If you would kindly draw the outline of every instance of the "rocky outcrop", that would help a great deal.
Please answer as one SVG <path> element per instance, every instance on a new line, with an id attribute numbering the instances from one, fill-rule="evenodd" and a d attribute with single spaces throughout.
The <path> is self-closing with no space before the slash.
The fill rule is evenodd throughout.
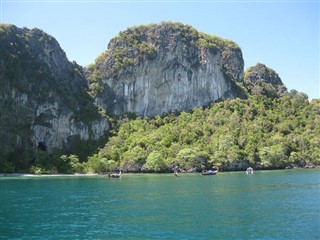
<path id="1" fill-rule="evenodd" d="M 242 82 L 244 64 L 241 50 L 235 43 L 215 36 L 197 32 L 194 28 L 178 23 L 163 23 L 159 25 L 155 24 L 130 28 L 121 33 L 110 41 L 107 51 L 97 58 L 95 63 L 87 69 L 87 75 L 90 82 L 91 93 L 95 95 L 97 104 L 110 113 L 118 115 L 129 112 L 142 116 L 158 115 L 174 111 L 188 111 L 197 106 L 204 106 L 220 99 L 242 96 L 243 92 L 237 84 Z"/>
<path id="2" fill-rule="evenodd" d="M 38 29 L 18 28 L 12 25 L 1 24 L 0 29 L 1 52 L 0 59 L 1 66 L 0 71 L 1 75 L 0 86 L 0 137 L 1 150 L 6 149 L 24 150 L 31 148 L 40 148 L 49 152 L 55 148 L 68 150 L 72 143 L 72 139 L 77 139 L 81 141 L 96 141 L 102 137 L 109 128 L 107 119 L 101 116 L 88 93 L 88 86 L 81 67 L 68 61 L 66 55 L 54 38 Z"/>
<path id="3" fill-rule="evenodd" d="M 272 98 L 279 97 L 283 96 L 287 91 L 287 89 L 283 83 L 281 79 L 275 71 L 269 68 L 265 64 L 257 63 L 256 65 L 247 69 L 244 75 L 244 83 L 245 87 L 249 90 L 252 95 L 265 95 Z"/>

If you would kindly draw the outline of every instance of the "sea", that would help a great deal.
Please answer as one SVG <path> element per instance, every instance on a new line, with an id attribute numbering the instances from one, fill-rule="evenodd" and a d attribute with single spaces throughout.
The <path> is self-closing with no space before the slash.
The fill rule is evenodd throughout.
<path id="1" fill-rule="evenodd" d="M 292 169 L 288 170 L 255 171 L 253 175 L 248 175 L 244 172 L 220 172 L 216 175 L 203 177 L 200 173 L 180 174 L 176 177 L 172 174 L 122 174 L 121 179 L 110 179 L 105 176 L 35 176 L 1 177 L 0 182 L 1 186 L 0 239 L 140 239 L 241 239 L 320 239 L 320 169 Z"/>

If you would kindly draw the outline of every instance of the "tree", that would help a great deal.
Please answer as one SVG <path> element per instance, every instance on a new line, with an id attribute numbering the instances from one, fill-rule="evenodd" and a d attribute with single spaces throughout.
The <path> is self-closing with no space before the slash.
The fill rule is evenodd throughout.
<path id="1" fill-rule="evenodd" d="M 259 154 L 261 161 L 262 167 L 268 168 L 271 167 L 279 167 L 283 166 L 287 159 L 287 157 L 284 153 L 284 151 L 281 145 L 274 145 L 270 147 L 265 147 L 261 149 L 260 148 Z"/>
<path id="2" fill-rule="evenodd" d="M 181 168 L 189 169 L 195 167 L 199 169 L 206 162 L 212 165 L 218 165 L 226 169 L 244 162 L 264 168 L 281 168 L 288 165 L 303 166 L 307 163 L 319 164 L 320 127 L 318 127 L 320 120 L 320 101 L 314 100 L 309 103 L 306 94 L 293 93 L 286 93 L 283 97 L 271 99 L 263 95 L 249 96 L 247 100 L 237 99 L 229 99 L 221 102 L 215 103 L 209 108 L 196 108 L 190 113 L 186 112 L 173 114 L 163 117 L 126 119 L 119 122 L 119 131 L 114 133 L 103 149 L 99 150 L 98 157 L 113 160 L 122 167 L 146 165 L 149 171 L 167 171 L 172 164 L 179 164 Z"/>
<path id="3" fill-rule="evenodd" d="M 179 163 L 179 167 L 183 169 L 187 170 L 195 168 L 197 169 L 201 169 L 201 163 L 200 158 L 199 158 L 201 154 L 198 148 L 182 148 L 178 153 L 176 157 L 176 161 Z"/>
<path id="4" fill-rule="evenodd" d="M 150 153 L 146 161 L 146 168 L 150 171 L 159 172 L 167 170 L 168 166 L 167 166 L 161 153 L 157 151 L 154 151 Z"/>
<path id="5" fill-rule="evenodd" d="M 72 154 L 68 156 L 69 162 L 72 172 L 74 172 L 78 173 L 82 172 L 83 168 L 80 162 L 79 163 L 79 159 L 77 155 L 74 155 Z"/>
<path id="6" fill-rule="evenodd" d="M 92 172 L 99 173 L 104 172 L 108 169 L 110 168 L 110 163 L 108 163 L 108 159 L 99 157 L 99 154 L 94 154 L 93 156 L 89 157 L 89 159 L 87 163 L 86 170 L 88 172 Z"/>
<path id="7" fill-rule="evenodd" d="M 78 156 L 73 154 L 67 155 L 66 156 L 65 154 L 60 156 L 60 160 L 58 168 L 58 171 L 61 173 L 79 173 L 83 171 L 83 167 L 79 160 Z"/>

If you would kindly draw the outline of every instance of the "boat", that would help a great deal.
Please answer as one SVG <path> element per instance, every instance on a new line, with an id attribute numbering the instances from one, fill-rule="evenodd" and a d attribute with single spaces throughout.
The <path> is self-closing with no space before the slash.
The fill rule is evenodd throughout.
<path id="1" fill-rule="evenodd" d="M 122 174 L 121 170 L 119 173 L 110 173 L 108 174 L 108 178 L 121 178 L 121 172 Z"/>
<path id="2" fill-rule="evenodd" d="M 253 174 L 253 170 L 250 166 L 248 169 L 247 167 L 246 174 Z"/>
<path id="3" fill-rule="evenodd" d="M 211 175 L 216 175 L 218 171 L 219 170 L 210 170 L 206 171 L 202 171 L 202 175 L 204 176 Z"/>

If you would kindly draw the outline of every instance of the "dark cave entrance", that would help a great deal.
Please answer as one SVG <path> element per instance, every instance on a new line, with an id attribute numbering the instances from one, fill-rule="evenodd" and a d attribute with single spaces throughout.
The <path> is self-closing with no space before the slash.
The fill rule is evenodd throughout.
<path id="1" fill-rule="evenodd" d="M 43 142 L 38 142 L 38 144 L 37 148 L 42 151 L 46 151 L 45 152 L 47 151 L 47 147 L 45 143 Z"/>

